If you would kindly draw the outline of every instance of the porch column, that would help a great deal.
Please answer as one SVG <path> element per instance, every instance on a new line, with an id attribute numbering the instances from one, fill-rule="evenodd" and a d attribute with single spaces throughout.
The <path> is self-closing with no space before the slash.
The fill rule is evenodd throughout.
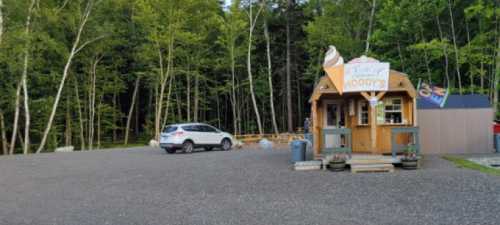
<path id="1" fill-rule="evenodd" d="M 312 109 L 311 111 L 312 113 L 312 128 L 313 140 L 313 144 L 314 158 L 316 158 L 320 153 L 320 140 L 319 136 L 321 135 L 319 131 L 319 123 L 317 111 L 317 100 L 313 100 L 311 105 Z"/>
<path id="2" fill-rule="evenodd" d="M 377 132 L 376 103 L 384 96 L 386 92 L 379 92 L 377 95 L 375 91 L 371 91 L 369 95 L 367 92 L 361 92 L 361 95 L 369 102 L 371 113 L 370 111 L 371 119 L 370 117 L 371 123 L 370 121 L 371 129 L 371 133 L 370 131 L 371 137 L 371 151 L 373 155 L 376 151 L 377 145 L 376 138 L 377 140 Z"/>
<path id="3" fill-rule="evenodd" d="M 412 98 L 413 104 L 413 126 L 416 127 L 418 126 L 417 109 L 417 98 L 415 97 Z"/>

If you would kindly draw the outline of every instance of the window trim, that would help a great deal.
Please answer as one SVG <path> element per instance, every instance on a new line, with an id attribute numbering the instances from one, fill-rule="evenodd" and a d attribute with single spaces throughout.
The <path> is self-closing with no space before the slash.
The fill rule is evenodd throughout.
<path id="1" fill-rule="evenodd" d="M 370 124 L 370 121 L 369 105 L 368 101 L 364 100 L 359 100 L 357 105 L 358 107 L 358 125 L 361 126 L 366 126 Z M 367 117 L 368 122 L 366 124 L 362 123 L 362 104 L 365 103 L 367 107 L 367 111 L 366 111 L 368 118 Z"/>

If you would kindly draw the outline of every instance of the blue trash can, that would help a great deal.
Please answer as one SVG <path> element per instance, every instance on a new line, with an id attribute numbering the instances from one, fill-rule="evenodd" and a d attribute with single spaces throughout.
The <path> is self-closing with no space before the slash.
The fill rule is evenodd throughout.
<path id="1" fill-rule="evenodd" d="M 291 142 L 290 146 L 292 154 L 292 163 L 303 161 L 305 161 L 306 157 L 306 142 L 301 140 L 295 140 Z"/>
<path id="2" fill-rule="evenodd" d="M 494 137 L 494 142 L 495 148 L 497 153 L 500 153 L 500 134 L 495 134 Z"/>

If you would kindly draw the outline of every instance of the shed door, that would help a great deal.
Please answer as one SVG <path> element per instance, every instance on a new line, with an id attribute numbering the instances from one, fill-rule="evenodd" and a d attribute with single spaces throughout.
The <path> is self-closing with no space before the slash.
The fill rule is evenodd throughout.
<path id="1" fill-rule="evenodd" d="M 324 115 L 324 129 L 332 129 L 339 128 L 345 124 L 344 122 L 345 118 L 342 102 L 338 101 L 326 101 L 324 107 L 325 110 Z M 341 138 L 340 135 L 334 135 L 333 134 L 324 136 L 325 140 L 325 148 L 335 148 L 340 147 Z"/>
<path id="2" fill-rule="evenodd" d="M 325 110 L 324 115 L 324 127 L 325 129 L 332 128 L 339 128 L 345 125 L 345 119 L 344 110 L 342 102 L 338 101 L 326 101 L 324 107 Z"/>

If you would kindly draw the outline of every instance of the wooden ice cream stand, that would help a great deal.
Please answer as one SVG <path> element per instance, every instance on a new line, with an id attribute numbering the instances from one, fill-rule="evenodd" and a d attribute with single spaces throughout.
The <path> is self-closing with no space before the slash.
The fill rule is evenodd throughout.
<path id="1" fill-rule="evenodd" d="M 418 135 L 416 101 L 416 91 L 406 74 L 390 69 L 389 63 L 381 62 L 375 59 L 363 56 L 344 64 L 342 58 L 332 46 L 323 65 L 326 75 L 322 77 L 316 85 L 310 99 L 311 109 L 314 158 L 320 159 L 327 154 L 333 154 L 337 152 L 374 154 L 390 154 L 394 157 L 409 143 L 413 142 L 418 147 Z"/>

